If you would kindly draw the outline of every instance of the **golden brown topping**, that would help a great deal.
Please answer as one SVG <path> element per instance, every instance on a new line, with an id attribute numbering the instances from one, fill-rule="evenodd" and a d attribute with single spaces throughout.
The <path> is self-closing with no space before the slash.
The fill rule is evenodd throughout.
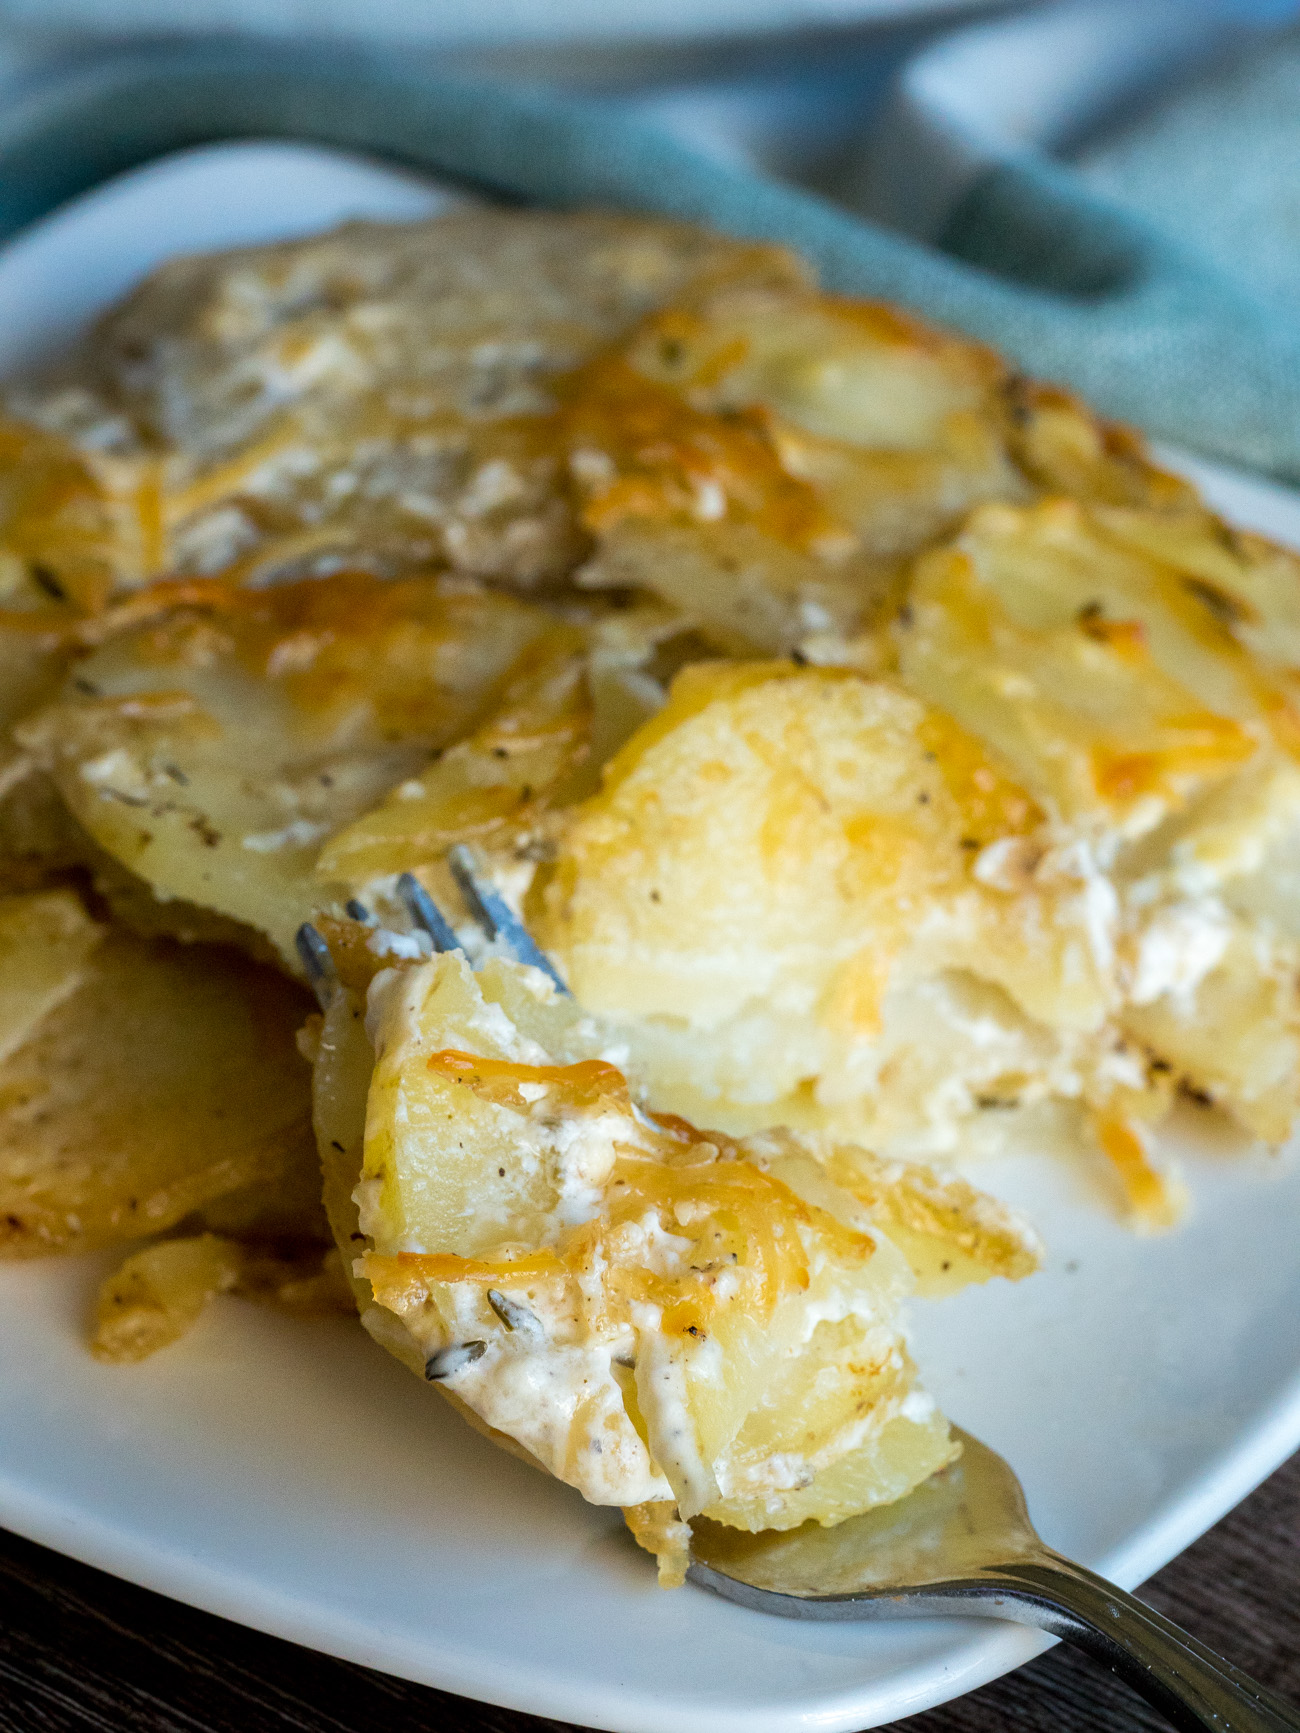
<path id="1" fill-rule="evenodd" d="M 772 437 L 770 415 L 759 406 L 720 414 L 696 410 L 679 392 L 645 377 L 619 355 L 602 356 L 556 385 L 562 408 L 554 426 L 584 500 L 581 519 L 592 532 L 605 532 L 629 518 L 710 523 L 750 521 L 763 535 L 815 553 L 853 545 L 853 533 L 831 515 L 814 486 L 786 472 Z"/>

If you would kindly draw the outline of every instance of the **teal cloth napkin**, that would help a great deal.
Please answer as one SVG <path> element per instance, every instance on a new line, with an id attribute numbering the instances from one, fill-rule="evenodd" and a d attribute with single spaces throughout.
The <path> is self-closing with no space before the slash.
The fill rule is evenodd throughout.
<path id="1" fill-rule="evenodd" d="M 517 87 L 431 78 L 381 54 L 231 41 L 142 48 L 97 61 L 12 104 L 0 120 L 0 238 L 110 175 L 178 147 L 237 137 L 295 137 L 396 159 L 510 200 L 652 211 L 708 223 L 728 232 L 787 243 L 811 259 L 828 289 L 887 299 L 994 344 L 1035 375 L 1072 384 L 1103 412 L 1204 452 L 1300 483 L 1300 321 L 1089 188 L 1074 171 L 1030 157 L 991 168 L 963 197 L 937 250 L 903 239 L 811 193 L 701 154 L 606 103 Z"/>
<path id="2" fill-rule="evenodd" d="M 1273 34 L 1210 68 L 1156 105 L 1088 145 L 1076 161 L 1089 186 L 1169 232 L 1187 236 L 1198 252 L 1272 304 L 1278 312 L 1300 321 L 1300 29 Z"/>

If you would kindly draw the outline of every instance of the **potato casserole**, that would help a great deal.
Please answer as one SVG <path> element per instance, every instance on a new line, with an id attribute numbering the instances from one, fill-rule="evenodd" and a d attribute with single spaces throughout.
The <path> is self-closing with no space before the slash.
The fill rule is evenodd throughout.
<path id="1" fill-rule="evenodd" d="M 490 1436 L 600 1504 L 619 1506 L 668 1585 L 682 1581 L 695 1517 L 756 1529 L 835 1521 L 906 1494 L 957 1450 L 907 1351 L 905 1301 L 1033 1273 L 1042 1253 L 1031 1225 L 977 1186 L 980 1155 L 1013 1146 L 1092 1165 L 1138 1229 L 1171 1229 L 1187 1201 L 1157 1135 L 1179 1097 L 1277 1147 L 1300 1110 L 1300 559 L 1223 522 L 1126 432 L 978 346 L 883 305 L 824 294 L 790 253 L 646 217 L 472 210 L 171 262 L 151 276 L 54 370 L 5 389 L 0 443 L 0 1254 L 14 1258 L 123 1245 L 99 1296 L 91 1349 L 104 1360 L 136 1360 L 179 1338 L 215 1294 L 235 1292 L 300 1312 L 356 1308 L 366 1329 Z M 490 886 L 542 955 L 476 917 L 474 884 Z"/>

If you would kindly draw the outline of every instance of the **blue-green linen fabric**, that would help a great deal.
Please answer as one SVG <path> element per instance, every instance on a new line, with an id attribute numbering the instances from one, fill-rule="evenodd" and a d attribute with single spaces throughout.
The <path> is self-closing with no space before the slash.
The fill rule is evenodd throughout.
<path id="1" fill-rule="evenodd" d="M 990 169 L 965 195 L 937 250 L 900 238 L 806 191 L 712 159 L 601 102 L 507 86 L 432 79 L 384 55 L 229 41 L 159 46 L 105 58 L 14 104 L 0 120 L 0 238 L 107 176 L 173 149 L 226 138 L 284 136 L 318 141 L 416 165 L 510 200 L 653 211 L 708 223 L 731 233 L 785 242 L 809 257 L 832 290 L 889 299 L 998 346 L 1029 372 L 1073 385 L 1103 412 L 1224 459 L 1300 482 L 1300 324 L 1085 187 L 1073 171 L 1030 158 Z"/>

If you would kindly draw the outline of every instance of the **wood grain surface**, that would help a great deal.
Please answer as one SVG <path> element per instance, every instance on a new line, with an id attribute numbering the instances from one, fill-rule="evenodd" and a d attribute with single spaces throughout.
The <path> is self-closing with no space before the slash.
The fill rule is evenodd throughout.
<path id="1" fill-rule="evenodd" d="M 251 1631 L 128 1585 L 0 1531 L 0 1729 L 5 1733 L 280 1733 L 310 1729 L 312 1733 L 543 1733 L 559 1724 L 470 1702 L 374 1673 Z M 1299 1455 L 1142 1591 L 1156 1605 L 1274 1689 L 1300 1703 L 1300 1459 Z M 898 1724 L 907 1733 L 1130 1733 L 1167 1725 L 1107 1673 L 1060 1647 L 1026 1668 L 964 1699 Z"/>

